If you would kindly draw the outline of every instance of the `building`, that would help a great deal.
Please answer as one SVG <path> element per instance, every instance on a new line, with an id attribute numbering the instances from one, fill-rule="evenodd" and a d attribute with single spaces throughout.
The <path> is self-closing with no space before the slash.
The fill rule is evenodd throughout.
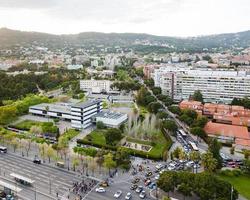
<path id="1" fill-rule="evenodd" d="M 102 101 L 100 100 L 91 100 L 93 101 L 89 101 L 72 105 L 71 108 L 71 124 L 73 128 L 82 129 L 82 128 L 86 128 L 92 124 L 92 117 L 102 111 Z"/>
<path id="2" fill-rule="evenodd" d="M 111 91 L 111 86 L 113 82 L 108 80 L 80 80 L 80 89 L 84 91 L 88 91 L 94 93 L 110 93 Z"/>
<path id="3" fill-rule="evenodd" d="M 58 104 L 60 103 L 53 104 L 44 103 L 29 107 L 29 113 L 33 114 L 34 115 L 38 115 L 46 117 L 58 118 L 66 120 L 71 120 L 71 106 L 68 104 L 62 103 Z"/>
<path id="4" fill-rule="evenodd" d="M 117 128 L 128 119 L 128 115 L 123 113 L 108 111 L 104 111 L 99 113 L 92 118 L 94 118 L 94 122 L 96 122 L 100 121 L 104 123 L 107 127 L 110 127 Z"/>
<path id="5" fill-rule="evenodd" d="M 226 124 L 214 123 L 210 121 L 211 122 L 208 122 L 204 128 L 204 131 L 211 137 L 215 137 L 220 141 L 224 143 L 234 143 L 239 146 L 244 146 L 249 147 L 248 144 L 250 144 L 250 135 L 248 131 L 247 127 L 242 126 L 230 125 Z"/>
<path id="6" fill-rule="evenodd" d="M 180 109 L 188 109 L 195 110 L 198 114 L 202 115 L 203 105 L 201 102 L 197 101 L 193 101 L 183 100 L 179 105 Z"/>
<path id="7" fill-rule="evenodd" d="M 196 90 L 200 90 L 203 95 L 205 102 L 213 102 L 217 103 L 221 102 L 226 103 L 231 103 L 233 98 L 242 98 L 250 96 L 250 73 L 245 71 L 234 71 L 203 69 L 194 69 L 190 67 L 174 67 L 171 65 L 167 65 L 154 70 L 152 77 L 157 87 L 161 87 L 163 94 L 171 96 L 174 100 L 179 101 L 183 99 L 188 99 Z"/>

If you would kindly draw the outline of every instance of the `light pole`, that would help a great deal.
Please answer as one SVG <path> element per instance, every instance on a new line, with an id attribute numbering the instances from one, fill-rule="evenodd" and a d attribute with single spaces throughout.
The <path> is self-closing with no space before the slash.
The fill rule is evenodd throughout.
<path id="1" fill-rule="evenodd" d="M 234 191 L 233 186 L 231 186 L 231 200 L 233 200 L 233 193 Z"/>

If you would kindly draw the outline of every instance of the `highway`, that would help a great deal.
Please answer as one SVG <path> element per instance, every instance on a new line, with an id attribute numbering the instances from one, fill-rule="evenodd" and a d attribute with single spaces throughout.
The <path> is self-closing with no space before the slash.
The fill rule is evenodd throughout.
<path id="1" fill-rule="evenodd" d="M 87 183 L 92 180 L 88 178 L 82 178 L 74 174 L 75 173 L 68 172 L 56 167 L 52 167 L 41 164 L 41 165 L 34 164 L 33 162 L 27 159 L 7 153 L 8 154 L 0 154 L 0 176 L 2 180 L 11 184 L 17 186 L 23 190 L 19 194 L 18 192 L 19 199 L 28 200 L 50 200 L 57 199 L 57 192 L 60 199 L 63 199 L 69 195 L 71 200 L 77 196 L 71 193 L 69 194 L 69 189 L 72 188 L 73 182 L 79 182 L 83 180 Z M 10 173 L 14 173 L 13 172 L 23 176 L 31 179 L 35 181 L 31 186 L 26 186 L 16 182 L 13 177 L 10 176 Z"/>

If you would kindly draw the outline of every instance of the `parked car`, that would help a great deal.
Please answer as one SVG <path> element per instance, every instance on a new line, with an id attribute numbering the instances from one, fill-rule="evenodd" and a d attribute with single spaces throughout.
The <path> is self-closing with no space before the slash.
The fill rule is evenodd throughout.
<path id="1" fill-rule="evenodd" d="M 148 187 L 151 189 L 155 189 L 156 187 L 156 183 L 152 182 L 151 182 Z"/>
<path id="2" fill-rule="evenodd" d="M 142 190 L 139 196 L 142 200 L 143 199 L 146 197 L 146 193 L 143 189 L 143 192 Z"/>
<path id="3" fill-rule="evenodd" d="M 132 185 L 131 185 L 130 189 L 133 190 L 137 190 L 135 189 L 139 186 L 135 184 L 134 184 Z"/>
<path id="4" fill-rule="evenodd" d="M 119 198 L 122 194 L 122 192 L 123 191 L 120 190 L 116 191 L 116 193 L 114 195 L 115 198 Z"/>
<path id="5" fill-rule="evenodd" d="M 134 184 L 138 183 L 140 180 L 138 177 L 136 178 L 131 182 Z"/>
<path id="6" fill-rule="evenodd" d="M 138 186 L 136 190 L 136 193 L 142 193 L 140 192 L 144 189 L 143 188 L 142 186 Z"/>
<path id="7" fill-rule="evenodd" d="M 126 200 L 130 200 L 132 197 L 131 193 L 127 193 L 125 197 Z"/>
<path id="8" fill-rule="evenodd" d="M 101 193 L 105 193 L 106 192 L 104 188 L 102 187 L 98 187 L 100 188 L 96 188 L 96 192 Z"/>
<path id="9" fill-rule="evenodd" d="M 156 164 L 156 169 L 158 169 L 158 170 L 162 168 L 164 166 L 162 164 L 158 164 L 157 166 Z"/>
<path id="10" fill-rule="evenodd" d="M 149 180 L 146 180 L 144 184 L 146 185 L 144 186 L 148 186 L 151 182 L 151 180 L 147 179 Z"/>
<path id="11" fill-rule="evenodd" d="M 152 176 L 153 173 L 150 171 L 151 172 L 147 172 L 145 176 L 148 177 Z"/>

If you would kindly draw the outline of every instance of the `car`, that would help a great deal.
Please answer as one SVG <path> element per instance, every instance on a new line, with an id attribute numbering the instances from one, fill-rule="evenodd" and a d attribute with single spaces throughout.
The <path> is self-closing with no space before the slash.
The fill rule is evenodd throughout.
<path id="1" fill-rule="evenodd" d="M 104 187 L 108 187 L 109 185 L 107 181 L 104 181 L 100 183 L 99 186 Z"/>
<path id="2" fill-rule="evenodd" d="M 158 169 L 158 170 L 162 168 L 163 167 L 162 164 L 158 164 L 157 166 L 156 164 L 156 169 Z"/>
<path id="3" fill-rule="evenodd" d="M 116 193 L 114 195 L 115 198 L 119 198 L 122 194 L 122 192 L 123 191 L 120 190 L 116 191 Z"/>
<path id="4" fill-rule="evenodd" d="M 193 161 L 190 161 L 185 164 L 187 168 L 188 167 L 192 167 L 194 164 L 194 162 Z"/>
<path id="5" fill-rule="evenodd" d="M 147 172 L 145 176 L 148 177 L 152 176 L 153 173 L 150 171 L 148 172 Z"/>
<path id="6" fill-rule="evenodd" d="M 138 186 L 136 190 L 135 189 L 136 193 L 141 193 L 142 189 L 143 191 L 143 186 Z"/>
<path id="7" fill-rule="evenodd" d="M 143 199 L 146 197 L 146 193 L 143 189 L 143 192 L 142 190 L 139 196 L 142 200 Z"/>
<path id="8" fill-rule="evenodd" d="M 130 200 L 132 198 L 132 194 L 129 192 L 128 192 L 125 197 L 126 200 Z"/>
<path id="9" fill-rule="evenodd" d="M 151 182 L 151 180 L 149 179 L 145 181 L 145 186 L 148 186 Z"/>
<path id="10" fill-rule="evenodd" d="M 138 174 L 137 173 L 136 169 L 135 171 L 134 169 L 131 174 L 134 175 Z"/>
<path id="11" fill-rule="evenodd" d="M 140 180 L 138 177 L 136 178 L 131 182 L 134 184 L 138 183 Z"/>
<path id="12" fill-rule="evenodd" d="M 97 187 L 95 191 L 99 193 L 105 193 L 106 191 L 103 187 L 99 187 L 98 189 Z"/>
<path id="13" fill-rule="evenodd" d="M 156 180 L 158 180 L 160 177 L 160 175 L 158 174 L 153 178 Z"/>
<path id="14" fill-rule="evenodd" d="M 38 158 L 34 158 L 33 163 L 37 164 L 41 164 L 41 160 Z"/>
<path id="15" fill-rule="evenodd" d="M 130 189 L 133 190 L 137 190 L 135 189 L 139 186 L 135 184 L 134 184 L 132 185 L 131 185 Z"/>
<path id="16" fill-rule="evenodd" d="M 156 187 L 156 183 L 152 182 L 151 182 L 148 187 L 150 188 L 148 189 L 155 189 Z"/>

